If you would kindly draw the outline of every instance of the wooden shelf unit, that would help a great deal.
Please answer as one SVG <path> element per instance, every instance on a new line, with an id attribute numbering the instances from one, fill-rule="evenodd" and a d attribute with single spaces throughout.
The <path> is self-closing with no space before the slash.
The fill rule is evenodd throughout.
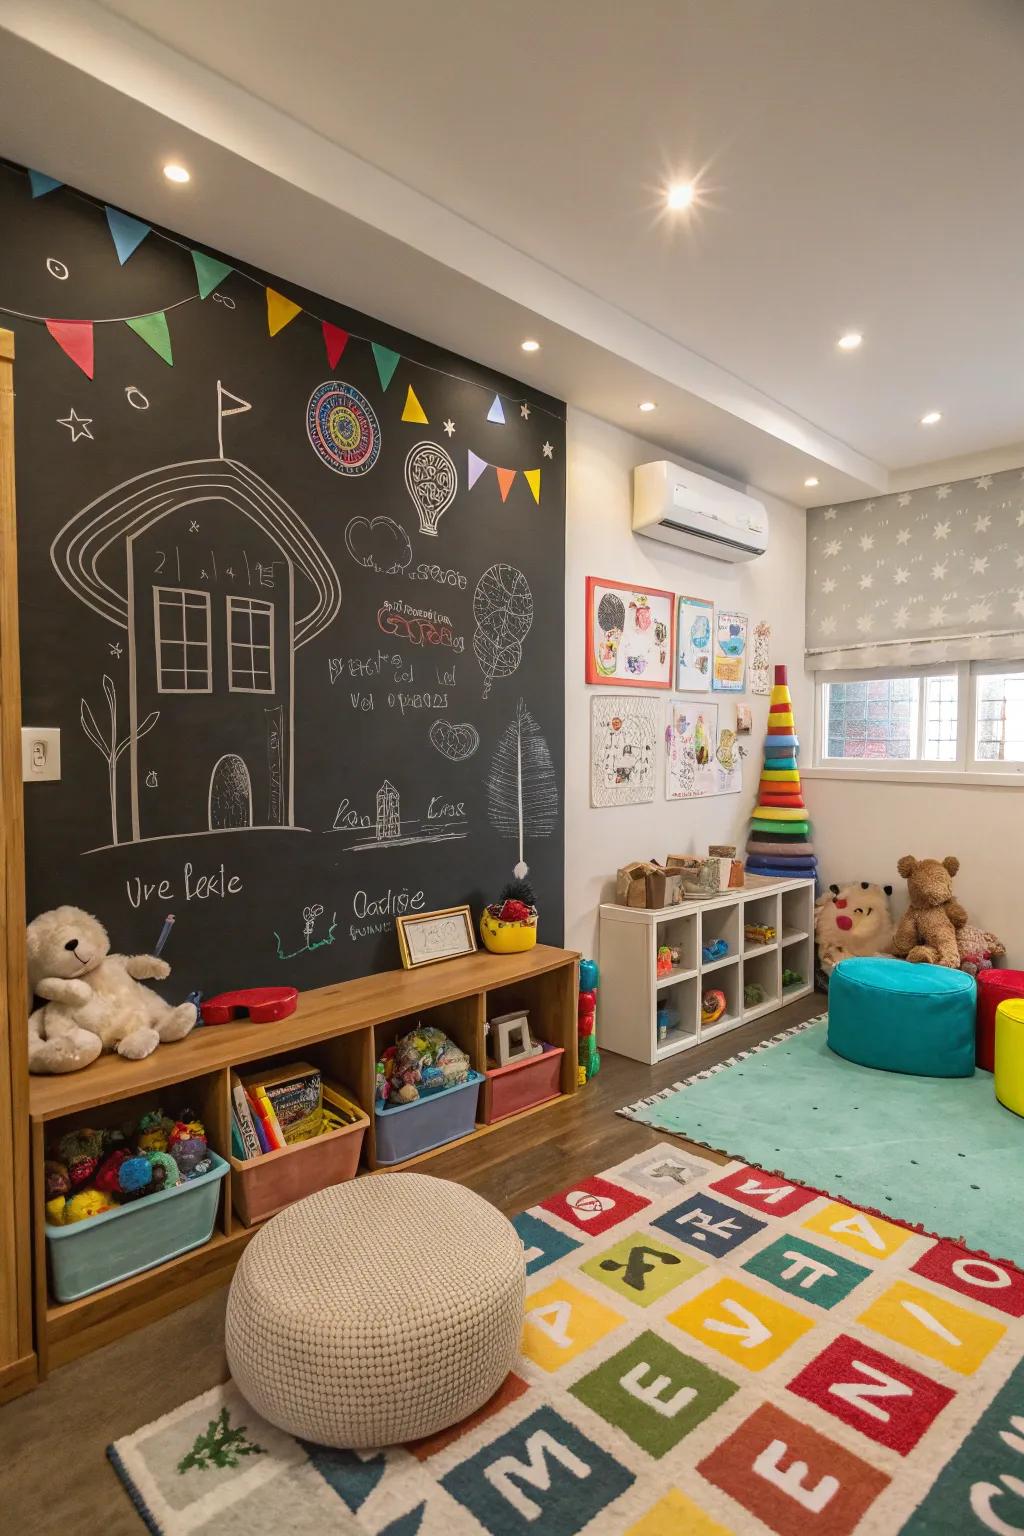
<path id="1" fill-rule="evenodd" d="M 577 1090 L 578 954 L 540 944 L 523 955 L 498 956 L 483 952 L 416 970 L 387 972 L 300 994 L 297 1013 L 274 1024 L 244 1022 L 198 1028 L 183 1042 L 165 1045 L 138 1063 L 107 1055 L 80 1073 L 31 1078 L 29 1091 L 35 1284 L 35 1329 L 40 1375 L 190 1302 L 229 1279 L 244 1245 L 260 1227 L 245 1228 L 232 1211 L 231 1171 L 222 1180 L 218 1215 L 211 1241 L 177 1258 L 69 1304 L 51 1302 L 47 1282 L 43 1168 L 48 1143 L 67 1128 L 121 1124 L 129 1116 L 161 1103 L 171 1113 L 190 1103 L 204 1119 L 212 1148 L 224 1157 L 230 1152 L 230 1070 L 281 1060 L 305 1058 L 320 1067 L 325 1076 L 342 1083 L 370 1116 L 360 1173 L 377 1173 L 374 1128 L 375 1062 L 383 1047 L 420 1021 L 442 1027 L 467 1053 L 475 1071 L 486 1071 L 485 1022 L 518 1006 L 528 1010 L 533 1035 L 563 1049 L 560 1096 L 492 1125 L 481 1124 L 462 1142 L 515 1125 L 516 1121 L 556 1104 Z M 450 1143 L 378 1173 L 410 1168 L 460 1143 Z"/>
<path id="2" fill-rule="evenodd" d="M 601 990 L 599 995 L 598 1040 L 602 1048 L 652 1064 L 812 992 L 814 881 L 759 878 L 748 874 L 745 886 L 706 900 L 690 901 L 659 909 L 640 909 L 605 903 L 600 909 Z M 706 988 L 722 989 L 727 999 L 726 1014 L 712 1025 L 700 1023 L 700 998 Z M 657 949 L 664 944 L 680 950 L 678 970 L 661 979 L 656 974 Z M 776 940 L 763 945 L 744 941 L 746 922 L 770 925 L 776 929 Z M 662 1002 L 669 1003 L 679 1020 L 662 1043 L 657 1038 L 657 1010 Z M 729 944 L 729 953 L 717 961 L 703 962 L 701 949 L 720 937 Z M 766 993 L 761 1003 L 746 1006 L 744 987 L 757 981 Z M 783 988 L 781 979 L 784 968 L 802 973 L 802 985 Z"/>

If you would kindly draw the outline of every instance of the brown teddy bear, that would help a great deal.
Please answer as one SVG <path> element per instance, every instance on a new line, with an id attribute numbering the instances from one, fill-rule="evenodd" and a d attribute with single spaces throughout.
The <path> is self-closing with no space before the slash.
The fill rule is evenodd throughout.
<path id="1" fill-rule="evenodd" d="M 898 859 L 897 869 L 908 882 L 909 904 L 893 935 L 893 953 L 912 962 L 935 964 L 955 969 L 960 967 L 958 932 L 967 922 L 967 912 L 953 896 L 951 880 L 960 867 L 957 857 L 918 860 L 911 854 Z"/>

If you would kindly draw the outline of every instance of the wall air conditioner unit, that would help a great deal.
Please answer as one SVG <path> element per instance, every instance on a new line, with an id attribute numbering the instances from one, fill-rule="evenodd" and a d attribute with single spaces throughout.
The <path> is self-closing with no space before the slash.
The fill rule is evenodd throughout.
<path id="1" fill-rule="evenodd" d="M 755 498 L 667 461 L 657 461 L 635 467 L 632 530 L 644 536 L 719 559 L 733 562 L 749 560 L 766 552 L 768 541 L 768 519 L 765 507 Z"/>

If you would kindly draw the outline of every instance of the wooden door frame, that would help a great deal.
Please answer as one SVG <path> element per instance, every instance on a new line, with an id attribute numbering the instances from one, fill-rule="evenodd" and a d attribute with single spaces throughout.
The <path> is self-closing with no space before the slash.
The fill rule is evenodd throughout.
<path id="1" fill-rule="evenodd" d="M 14 457 L 14 335 L 0 328 L 0 1402 L 33 1384 L 37 1376 L 32 1337 L 32 1252 L 29 1183 L 27 1028 L 28 989 L 25 944 L 26 910 L 23 793 L 21 763 L 21 699 Z"/>

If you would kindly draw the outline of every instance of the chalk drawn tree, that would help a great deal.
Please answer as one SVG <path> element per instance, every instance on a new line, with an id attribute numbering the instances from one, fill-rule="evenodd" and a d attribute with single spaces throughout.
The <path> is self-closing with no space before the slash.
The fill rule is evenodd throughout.
<path id="1" fill-rule="evenodd" d="M 85 699 L 81 699 L 80 721 L 85 734 L 107 762 L 111 818 L 112 844 L 118 845 L 117 776 L 117 763 L 133 739 L 131 730 L 119 743 L 117 721 L 117 696 L 115 684 L 109 676 L 103 675 L 102 686 L 109 713 L 109 729 L 105 736 L 100 730 L 90 706 Z M 138 741 L 156 725 L 160 712 L 155 709 L 147 715 L 134 733 L 134 741 Z"/>
<path id="2" fill-rule="evenodd" d="M 501 737 L 495 750 L 487 783 L 488 816 L 496 832 L 517 842 L 519 858 L 513 873 L 523 879 L 529 870 L 524 857 L 525 837 L 549 837 L 557 826 L 559 806 L 558 780 L 547 743 L 535 719 L 520 698 L 513 719 Z"/>

